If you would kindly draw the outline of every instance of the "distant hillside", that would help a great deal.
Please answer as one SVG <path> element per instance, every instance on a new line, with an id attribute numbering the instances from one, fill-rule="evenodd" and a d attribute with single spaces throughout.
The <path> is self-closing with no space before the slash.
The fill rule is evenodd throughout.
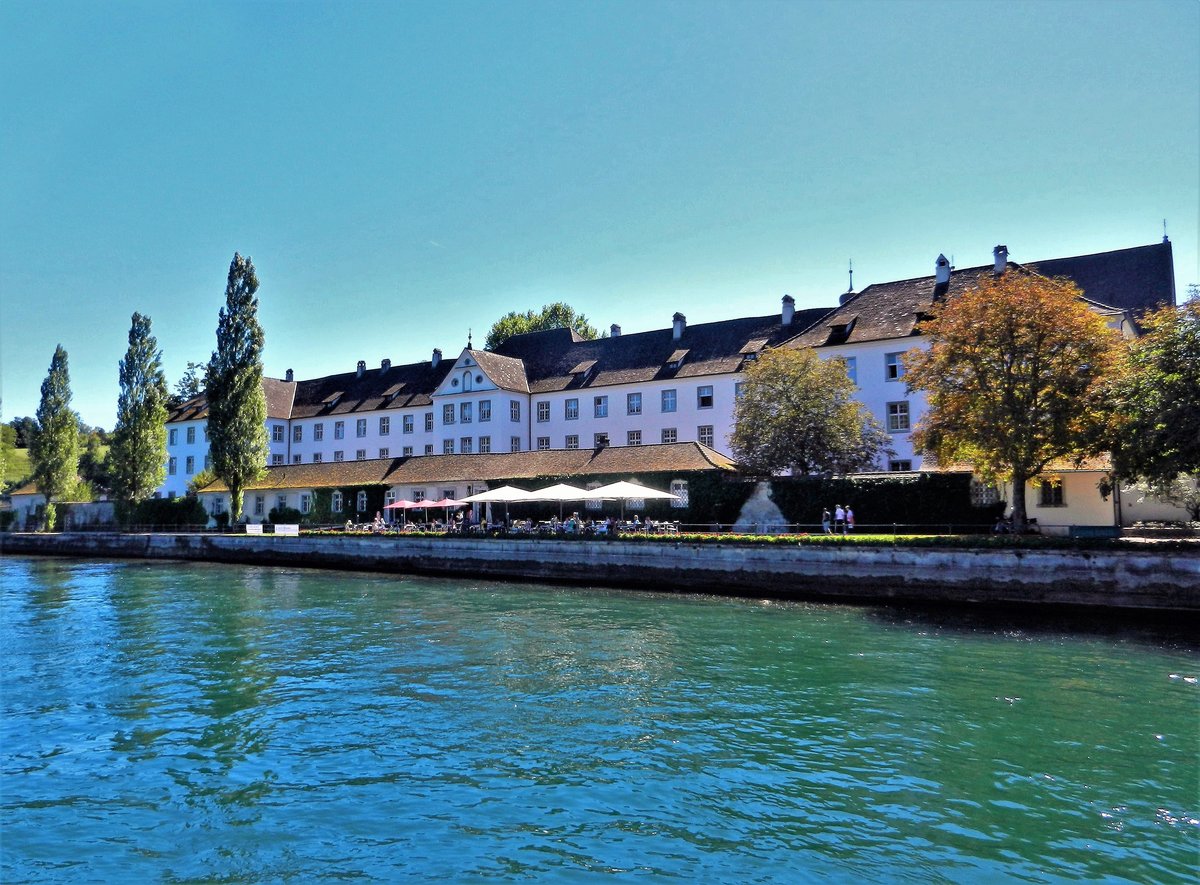
<path id="1" fill-rule="evenodd" d="M 11 483 L 29 476 L 31 472 L 28 449 L 18 448 L 10 451 L 6 460 L 3 479 L 4 484 Z"/>

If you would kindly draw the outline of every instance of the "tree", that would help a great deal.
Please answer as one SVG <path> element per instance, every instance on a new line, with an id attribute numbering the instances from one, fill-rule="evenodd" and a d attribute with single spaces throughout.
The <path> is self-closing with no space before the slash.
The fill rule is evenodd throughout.
<path id="1" fill-rule="evenodd" d="M 217 346 L 206 369 L 205 384 L 209 411 L 207 424 L 213 472 L 227 485 L 231 494 L 231 518 L 236 519 L 241 512 L 244 487 L 264 472 L 270 449 L 265 426 L 266 405 L 262 382 L 263 374 L 262 355 L 264 336 L 257 319 L 258 300 L 255 296 L 259 284 L 252 261 L 235 253 L 228 275 L 225 307 L 221 309 L 216 335 Z"/>
<path id="2" fill-rule="evenodd" d="M 909 390 L 928 392 L 928 412 L 913 434 L 915 447 L 942 465 L 969 464 L 986 480 L 1012 480 L 1012 516 L 1015 529 L 1024 530 L 1026 523 L 1025 487 L 1056 462 L 1081 460 L 1104 450 L 1103 435 L 1110 416 L 1103 403 L 1103 382 L 1121 363 L 1120 333 L 1108 328 L 1104 318 L 1086 306 L 1073 282 L 1010 270 L 1000 276 L 982 275 L 975 286 L 934 306 L 920 330 L 929 337 L 929 349 L 909 351 L 904 360 Z"/>
<path id="3" fill-rule="evenodd" d="M 841 474 L 871 466 L 886 449 L 889 438 L 867 409 L 854 398 L 858 388 L 849 378 L 843 360 L 823 360 L 809 349 L 776 349 L 765 352 L 746 370 L 741 394 L 735 407 L 735 426 L 729 442 L 735 458 L 744 472 L 765 476 L 789 469 L 798 474 Z"/>
<path id="4" fill-rule="evenodd" d="M 189 361 L 183 374 L 177 382 L 168 402 L 169 407 L 176 407 L 200 395 L 203 391 L 203 380 L 206 367 L 204 363 Z"/>
<path id="5" fill-rule="evenodd" d="M 37 413 L 37 429 L 33 436 L 30 454 L 34 482 L 46 499 L 46 530 L 53 530 L 55 513 L 53 502 L 75 486 L 77 479 L 79 441 L 76 414 L 70 409 L 71 395 L 67 352 L 58 344 L 51 363 L 48 374 L 41 387 L 41 398 Z"/>
<path id="6" fill-rule="evenodd" d="M 137 503 L 149 497 L 165 478 L 167 405 L 168 393 L 156 338 L 151 333 L 151 319 L 136 312 L 132 316 L 126 355 L 119 363 L 119 392 L 116 423 L 109 458 L 112 488 L 119 500 L 129 503 Z"/>
<path id="7" fill-rule="evenodd" d="M 101 433 L 93 432 L 80 440 L 81 453 L 79 458 L 78 471 L 80 480 L 91 486 L 94 494 L 95 489 L 108 490 L 112 488 L 111 460 L 109 454 L 104 449 Z M 79 498 L 73 498 L 74 501 L 84 500 Z"/>
<path id="8" fill-rule="evenodd" d="M 577 313 L 575 309 L 563 302 L 544 305 L 539 311 L 528 310 L 523 313 L 511 312 L 503 316 L 493 324 L 486 338 L 485 349 L 494 351 L 506 340 L 514 335 L 557 328 L 571 328 L 584 339 L 591 340 L 600 337 L 597 331 L 583 314 Z"/>
<path id="9" fill-rule="evenodd" d="M 33 437 L 37 430 L 37 424 L 35 418 L 26 416 L 12 419 L 9 424 L 14 430 L 16 435 L 15 440 L 15 448 L 29 448 Z"/>
<path id="10" fill-rule="evenodd" d="M 1113 383 L 1111 407 L 1119 419 L 1114 428 L 1112 443 L 1114 477 L 1123 480 L 1142 480 L 1167 492 L 1180 474 L 1200 474 L 1200 300 L 1192 299 L 1178 307 L 1166 306 L 1142 318 L 1141 324 L 1147 333 L 1131 345 L 1129 370 Z"/>

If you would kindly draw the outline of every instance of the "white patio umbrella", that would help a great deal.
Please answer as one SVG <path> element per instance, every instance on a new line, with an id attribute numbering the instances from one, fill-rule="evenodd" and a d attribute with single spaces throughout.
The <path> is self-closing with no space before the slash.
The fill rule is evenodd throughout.
<path id="1" fill-rule="evenodd" d="M 505 524 L 508 525 L 508 504 L 514 502 L 529 501 L 531 492 L 511 486 L 502 486 L 495 489 L 491 489 L 462 499 L 462 503 L 503 503 L 505 507 Z"/>
<path id="2" fill-rule="evenodd" d="M 562 506 L 564 502 L 590 500 L 591 494 L 586 490 L 566 484 L 560 483 L 549 487 L 531 492 L 527 500 L 556 502 L 560 503 L 560 521 L 562 517 Z"/>
<path id="3" fill-rule="evenodd" d="M 618 481 L 586 492 L 590 500 L 617 500 L 621 502 L 621 518 L 624 522 L 624 506 L 627 501 L 636 499 L 647 500 L 678 500 L 679 496 L 672 493 L 654 489 L 626 481 Z"/>

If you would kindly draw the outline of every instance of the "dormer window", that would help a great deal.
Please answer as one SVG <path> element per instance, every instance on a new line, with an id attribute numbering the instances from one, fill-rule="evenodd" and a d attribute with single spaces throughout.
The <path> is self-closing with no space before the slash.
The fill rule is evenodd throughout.
<path id="1" fill-rule="evenodd" d="M 345 392 L 339 391 L 328 395 L 322 402 L 325 407 L 332 409 L 337 405 L 344 393 Z"/>
<path id="2" fill-rule="evenodd" d="M 845 322 L 830 324 L 828 327 L 830 331 L 824 345 L 835 345 L 844 343 L 849 339 L 858 318 L 854 317 Z"/>
<path id="3" fill-rule="evenodd" d="M 674 370 L 681 367 L 689 352 L 687 349 L 681 349 L 673 352 L 668 358 L 666 362 L 666 368 Z"/>

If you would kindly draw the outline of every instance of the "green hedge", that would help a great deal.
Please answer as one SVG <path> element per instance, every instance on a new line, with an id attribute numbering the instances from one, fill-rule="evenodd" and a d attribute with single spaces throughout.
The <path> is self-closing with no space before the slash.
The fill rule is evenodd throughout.
<path id="1" fill-rule="evenodd" d="M 198 499 L 190 497 L 172 499 L 162 498 L 152 498 L 130 507 L 126 505 L 117 505 L 116 514 L 119 522 L 124 525 L 182 526 L 207 524 L 209 516 Z"/>
<path id="2" fill-rule="evenodd" d="M 854 511 L 856 524 L 863 526 L 894 524 L 909 525 L 992 525 L 1007 506 L 1002 502 L 982 507 L 973 506 L 970 499 L 971 477 L 968 473 L 921 473 L 912 474 L 828 477 L 800 477 L 778 478 L 771 482 L 771 496 L 789 523 L 815 526 L 820 523 L 822 510 L 828 508 L 832 514 L 836 504 L 849 505 Z"/>

